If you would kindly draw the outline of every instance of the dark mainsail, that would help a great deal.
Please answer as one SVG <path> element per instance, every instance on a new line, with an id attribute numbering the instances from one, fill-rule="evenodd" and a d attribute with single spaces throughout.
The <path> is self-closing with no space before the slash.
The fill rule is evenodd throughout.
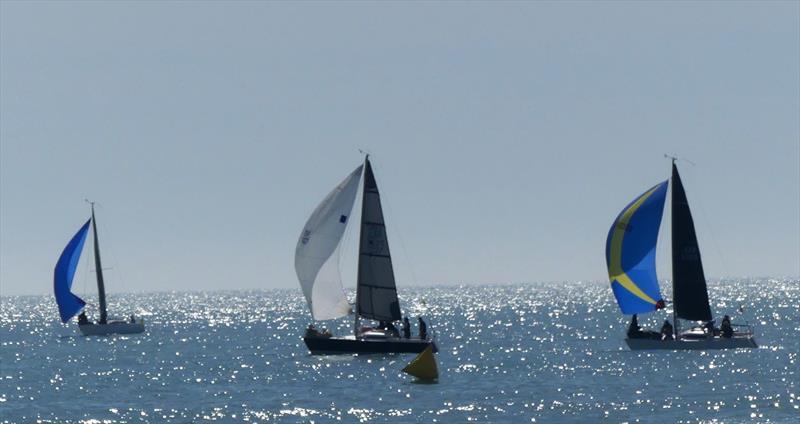
<path id="1" fill-rule="evenodd" d="M 107 312 L 106 299 L 102 269 L 100 254 L 98 237 L 97 232 L 97 228 L 94 210 L 94 205 L 92 202 L 92 221 L 94 241 L 94 251 L 97 280 L 99 300 L 100 316 L 99 324 L 107 324 Z"/>
<path id="2" fill-rule="evenodd" d="M 696 236 L 693 220 L 684 189 L 676 166 L 673 162 L 672 171 L 672 260 L 673 294 L 677 317 L 688 320 L 703 321 L 708 321 L 712 319 L 699 247 Z"/>
<path id="3" fill-rule="evenodd" d="M 358 272 L 357 279 L 356 312 L 358 316 L 379 321 L 399 321 L 401 317 L 392 264 L 382 211 L 380 196 L 371 165 L 367 156 L 365 163 L 363 190 Z"/>

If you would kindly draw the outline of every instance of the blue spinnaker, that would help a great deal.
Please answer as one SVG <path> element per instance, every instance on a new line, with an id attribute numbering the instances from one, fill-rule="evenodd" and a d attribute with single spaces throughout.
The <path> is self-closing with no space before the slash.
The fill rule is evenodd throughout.
<path id="1" fill-rule="evenodd" d="M 58 305 L 61 319 L 63 323 L 67 322 L 81 310 L 87 304 L 83 300 L 71 292 L 72 283 L 76 268 L 78 264 L 91 219 L 85 223 L 73 237 L 64 249 L 56 265 L 54 273 L 54 290 L 56 301 Z"/>
<path id="2" fill-rule="evenodd" d="M 635 314 L 655 311 L 663 303 L 658 284 L 655 263 L 655 250 L 662 217 L 668 182 L 664 181 L 645 192 L 624 208 L 612 225 L 608 235 L 606 246 L 606 257 L 609 276 L 613 292 L 623 314 Z"/>

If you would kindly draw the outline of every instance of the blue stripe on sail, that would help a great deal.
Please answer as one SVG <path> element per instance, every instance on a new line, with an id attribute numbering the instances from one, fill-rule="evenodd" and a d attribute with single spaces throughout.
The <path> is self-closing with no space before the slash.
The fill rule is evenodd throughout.
<path id="1" fill-rule="evenodd" d="M 65 324 L 82 309 L 86 303 L 71 292 L 72 283 L 76 268 L 78 264 L 91 220 L 91 219 L 84 224 L 65 247 L 55 267 L 54 276 L 54 291 L 59 310 L 61 321 Z"/>
<path id="2" fill-rule="evenodd" d="M 622 211 L 612 225 L 608 235 L 606 247 L 606 257 L 612 290 L 623 314 L 635 314 L 655 311 L 659 303 L 662 299 L 658 284 L 655 263 L 655 251 L 659 229 L 662 217 L 667 188 L 667 181 L 657 185 L 638 197 Z"/>

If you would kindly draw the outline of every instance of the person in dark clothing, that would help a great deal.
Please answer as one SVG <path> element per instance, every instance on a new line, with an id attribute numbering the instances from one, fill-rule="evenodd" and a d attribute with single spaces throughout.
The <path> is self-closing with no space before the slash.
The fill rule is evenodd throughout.
<path id="1" fill-rule="evenodd" d="M 662 340 L 674 340 L 673 329 L 673 327 L 669 321 L 670 320 L 665 320 L 663 325 L 661 329 L 661 334 Z"/>
<path id="2" fill-rule="evenodd" d="M 422 340 L 426 340 L 427 338 L 427 326 L 423 319 L 420 317 L 418 317 L 419 333 L 421 341 Z"/>
<path id="3" fill-rule="evenodd" d="M 391 333 L 394 337 L 400 337 L 400 333 L 396 327 L 391 321 L 387 322 L 386 330 Z"/>
<path id="4" fill-rule="evenodd" d="M 731 324 L 730 317 L 726 314 L 723 318 L 720 329 L 723 338 L 732 338 L 734 332 Z"/>
<path id="5" fill-rule="evenodd" d="M 628 338 L 634 339 L 637 338 L 642 338 L 642 333 L 641 329 L 638 324 L 637 314 L 633 314 L 628 330 L 627 334 Z"/>
<path id="6" fill-rule="evenodd" d="M 86 312 L 81 312 L 81 313 L 78 318 L 78 321 L 79 325 L 85 325 L 90 323 L 85 313 Z"/>
<path id="7" fill-rule="evenodd" d="M 410 324 L 408 317 L 406 315 L 403 320 L 403 338 L 408 339 L 410 339 L 411 335 L 411 331 Z"/>

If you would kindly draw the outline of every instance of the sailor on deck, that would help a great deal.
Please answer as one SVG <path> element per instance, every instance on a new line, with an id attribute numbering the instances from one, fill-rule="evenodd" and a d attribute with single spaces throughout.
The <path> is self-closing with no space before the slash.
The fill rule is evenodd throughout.
<path id="1" fill-rule="evenodd" d="M 403 327 L 402 332 L 403 330 L 403 338 L 408 339 L 410 339 L 411 335 L 411 331 L 410 324 L 408 317 L 406 315 L 403 320 Z"/>
<path id="2" fill-rule="evenodd" d="M 674 340 L 673 329 L 673 327 L 669 321 L 670 320 L 665 320 L 663 325 L 661 329 L 661 332 L 662 340 Z"/>
<path id="3" fill-rule="evenodd" d="M 720 329 L 723 338 L 732 338 L 734 332 L 731 324 L 730 317 L 726 314 L 723 318 Z"/>
<path id="4" fill-rule="evenodd" d="M 423 319 L 420 317 L 418 317 L 418 321 L 420 338 L 422 340 L 426 340 L 427 338 L 427 326 Z"/>
<path id="5" fill-rule="evenodd" d="M 627 334 L 628 338 L 634 339 L 637 338 L 641 338 L 642 334 L 641 328 L 639 327 L 638 322 L 637 314 L 633 314 L 628 330 Z"/>

